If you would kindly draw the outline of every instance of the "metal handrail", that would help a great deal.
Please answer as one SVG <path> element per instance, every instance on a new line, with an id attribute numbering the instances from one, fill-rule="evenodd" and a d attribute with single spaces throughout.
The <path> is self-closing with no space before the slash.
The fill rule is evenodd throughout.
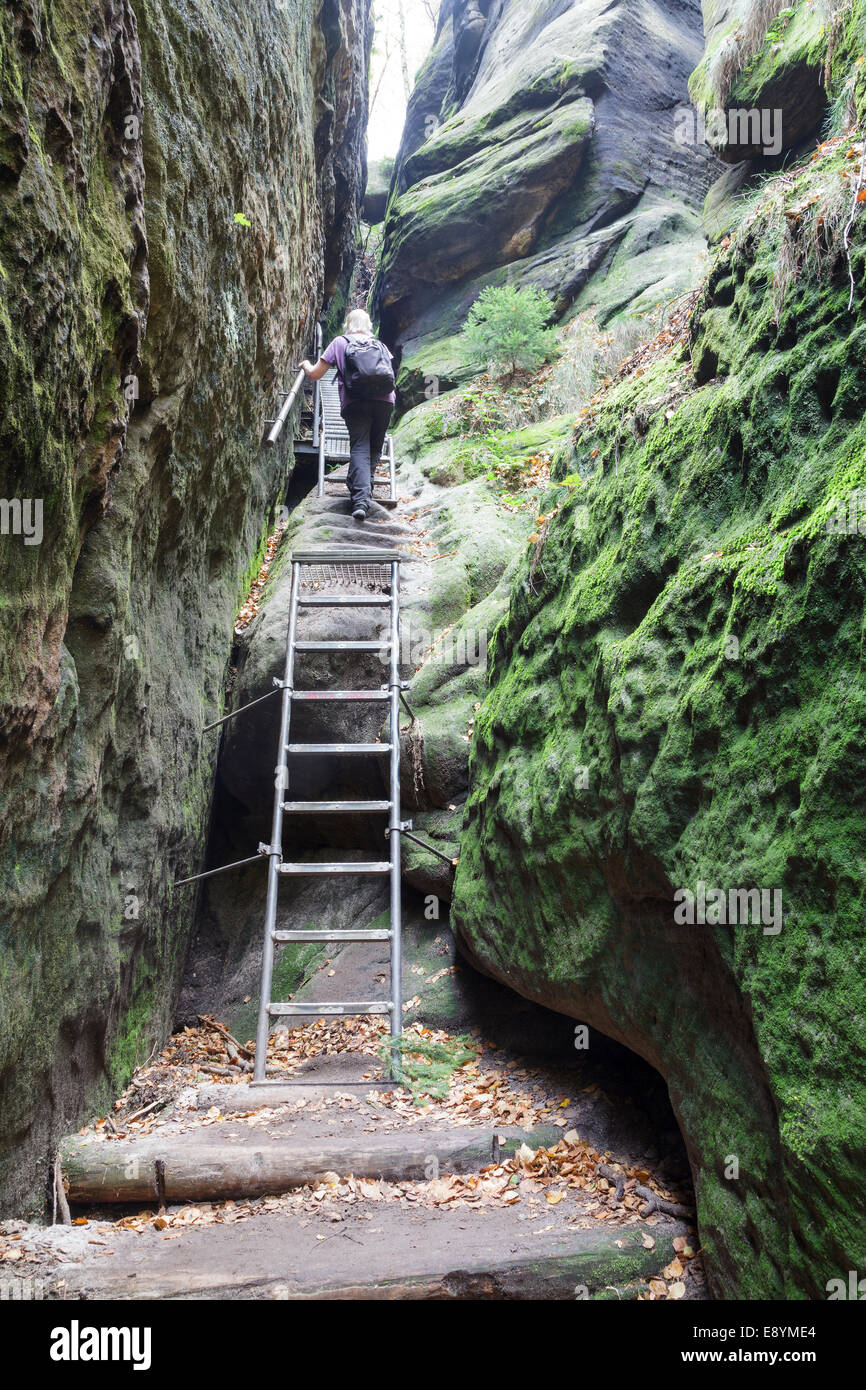
<path id="1" fill-rule="evenodd" d="M 296 398 L 306 379 L 306 372 L 300 368 L 291 389 L 285 396 L 283 404 L 277 417 L 274 421 L 266 442 L 269 447 L 275 446 L 278 440 L 287 419 L 295 403 Z"/>
<path id="2" fill-rule="evenodd" d="M 266 442 L 269 447 L 273 447 L 277 442 L 287 419 L 295 403 L 298 393 L 306 378 L 306 374 L 303 369 L 299 369 L 291 390 L 285 394 L 283 404 L 277 417 L 272 423 L 272 427 Z M 313 445 L 318 443 L 320 404 L 321 393 L 318 380 L 314 386 L 313 411 Z M 313 351 L 316 363 L 320 359 L 323 340 L 322 324 L 317 322 L 314 338 Z"/>

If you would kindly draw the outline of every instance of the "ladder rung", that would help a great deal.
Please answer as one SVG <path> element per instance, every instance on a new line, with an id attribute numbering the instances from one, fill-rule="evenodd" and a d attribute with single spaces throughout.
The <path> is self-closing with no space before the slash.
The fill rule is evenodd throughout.
<path id="1" fill-rule="evenodd" d="M 317 1003 L 281 1003 L 269 1005 L 269 1013 L 273 1016 L 290 1016 L 295 1015 L 317 1017 L 350 1014 L 360 1015 L 371 1014 L 390 1014 L 393 1010 L 393 1005 L 389 1002 L 376 1001 L 344 1002 L 321 1001 Z"/>
<path id="2" fill-rule="evenodd" d="M 348 483 L 348 473 L 338 469 L 330 472 L 326 473 L 324 481 L 327 483 Z M 390 480 L 388 473 L 374 474 L 372 481 L 374 485 L 379 485 L 384 486 L 389 484 Z"/>
<path id="3" fill-rule="evenodd" d="M 332 941 L 359 941 L 370 942 L 391 940 L 391 932 L 383 929 L 315 930 L 300 930 L 276 930 L 273 934 L 273 939 L 277 942 Z"/>
<path id="4" fill-rule="evenodd" d="M 298 876 L 363 875 L 383 875 L 391 873 L 391 861 L 360 861 L 362 862 L 306 863 L 292 863 L 282 862 L 279 867 L 280 874 Z"/>
<path id="5" fill-rule="evenodd" d="M 365 813 L 386 812 L 391 810 L 391 802 L 386 800 L 359 801 L 288 801 L 283 804 L 283 811 L 287 813 Z"/>
<path id="6" fill-rule="evenodd" d="M 390 692 L 360 690 L 356 691 L 326 690 L 316 690 L 308 691 L 294 691 L 292 699 L 310 702 L 321 701 L 356 701 L 387 702 L 390 698 Z"/>
<path id="7" fill-rule="evenodd" d="M 286 751 L 291 754 L 336 754 L 353 753 L 376 754 L 390 753 L 392 747 L 391 743 L 331 743 L 317 744 L 309 743 L 297 744 L 293 743 L 286 745 Z"/>
<path id="8" fill-rule="evenodd" d="M 352 596 L 305 596 L 301 595 L 298 601 L 301 606 L 353 606 L 376 607 L 390 607 L 391 601 L 390 597 Z"/>
<path id="9" fill-rule="evenodd" d="M 383 638 L 378 640 L 358 641 L 341 641 L 319 640 L 299 641 L 295 643 L 295 652 L 326 651 L 377 651 L 391 646 L 391 638 Z"/>

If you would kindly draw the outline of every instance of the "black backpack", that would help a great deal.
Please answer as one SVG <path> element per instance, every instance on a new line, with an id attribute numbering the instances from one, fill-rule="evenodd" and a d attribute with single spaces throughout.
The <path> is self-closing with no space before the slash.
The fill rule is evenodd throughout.
<path id="1" fill-rule="evenodd" d="M 372 337 L 361 339 L 346 336 L 346 341 L 343 383 L 347 394 L 352 400 L 360 401 L 388 395 L 396 388 L 391 356 L 387 348 L 378 340 Z"/>

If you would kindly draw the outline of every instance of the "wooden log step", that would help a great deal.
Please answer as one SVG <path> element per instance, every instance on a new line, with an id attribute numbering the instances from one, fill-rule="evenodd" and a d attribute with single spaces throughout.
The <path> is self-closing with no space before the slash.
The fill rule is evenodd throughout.
<path id="1" fill-rule="evenodd" d="M 133 1231 L 119 1231 L 111 1237 L 112 1259 L 104 1259 L 105 1247 L 85 1245 L 83 1262 L 63 1265 L 65 1298 L 100 1300 L 345 1301 L 465 1300 L 550 1301 L 609 1300 L 619 1303 L 636 1298 L 674 1256 L 674 1239 L 687 1233 L 680 1222 L 651 1227 L 652 1247 L 643 1244 L 644 1228 L 576 1229 L 545 1222 L 542 1229 L 527 1230 L 525 1204 L 475 1213 L 465 1209 L 406 1212 L 400 1205 L 385 1202 L 375 1205 L 376 1236 L 369 1233 L 372 1222 L 352 1223 L 352 1240 L 345 1239 L 342 1223 L 331 1225 L 325 1212 L 313 1220 L 293 1214 L 258 1218 L 254 1228 L 247 1224 L 180 1230 L 170 1242 L 155 1241 L 144 1250 L 146 1238 Z"/>
<path id="2" fill-rule="evenodd" d="M 226 1125 L 232 1137 L 215 1135 L 213 1127 L 193 1129 L 184 1133 L 131 1140 L 97 1140 L 85 1143 L 79 1136 L 69 1136 L 61 1146 L 62 1165 L 70 1202 L 83 1203 L 155 1202 L 157 1198 L 157 1162 L 162 1164 L 163 1193 L 167 1202 L 245 1198 L 274 1194 L 319 1181 L 326 1172 L 392 1180 L 424 1180 L 434 1159 L 440 1172 L 473 1173 L 492 1162 L 500 1151 L 496 1131 L 486 1128 L 420 1133 L 361 1134 L 317 1141 L 278 1140 Z M 544 1125 L 537 1130 L 509 1140 L 507 1147 L 553 1145 L 562 1137 L 559 1128 Z M 261 1104 L 274 1104 L 266 1090 Z"/>

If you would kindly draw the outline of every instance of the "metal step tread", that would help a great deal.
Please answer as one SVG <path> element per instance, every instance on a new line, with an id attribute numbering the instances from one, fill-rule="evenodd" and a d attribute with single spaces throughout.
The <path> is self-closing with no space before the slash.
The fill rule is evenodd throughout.
<path id="1" fill-rule="evenodd" d="M 391 637 L 375 640 L 312 640 L 296 641 L 294 647 L 295 652 L 324 651 L 377 651 L 391 646 Z"/>
<path id="2" fill-rule="evenodd" d="M 391 603 L 390 597 L 379 597 L 366 595 L 348 596 L 308 596 L 300 595 L 298 601 L 301 606 L 352 606 L 375 607 L 390 607 Z"/>
<path id="3" fill-rule="evenodd" d="M 324 481 L 328 483 L 336 482 L 345 483 L 348 481 L 348 470 L 339 469 L 326 473 Z M 390 483 L 390 477 L 389 473 L 377 473 L 373 475 L 373 484 L 384 485 Z"/>
<path id="4" fill-rule="evenodd" d="M 372 753 L 376 754 L 390 752 L 392 747 L 391 743 L 307 743 L 299 744 L 291 743 L 285 746 L 288 753 L 311 754 L 336 753 Z"/>
<path id="5" fill-rule="evenodd" d="M 349 702 L 353 701 L 366 702 L 388 702 L 390 698 L 390 693 L 386 691 L 348 690 L 318 690 L 296 691 L 292 695 L 293 700 L 309 702 Z"/>
<path id="6" fill-rule="evenodd" d="M 390 874 L 392 866 L 390 861 L 331 862 L 327 863 L 293 862 L 282 861 L 279 866 L 279 873 L 292 876 L 338 876 L 358 874 L 363 875 L 381 875 Z"/>
<path id="7" fill-rule="evenodd" d="M 389 800 L 375 800 L 365 801 L 288 801 L 283 804 L 283 811 L 289 813 L 369 813 L 390 811 L 392 804 Z"/>
<path id="8" fill-rule="evenodd" d="M 386 941 L 391 939 L 391 932 L 386 929 L 355 929 L 331 930 L 323 929 L 299 930 L 276 930 L 273 934 L 273 939 L 277 942 L 332 941 L 358 941 L 367 942 Z"/>
<path id="9" fill-rule="evenodd" d="M 370 1014 L 390 1014 L 394 1008 L 390 1002 L 378 1001 L 322 1001 L 315 1003 L 305 1002 L 298 1003 L 272 1003 L 269 1007 L 269 1013 L 275 1017 L 296 1015 L 314 1017 L 349 1014 L 361 1015 Z"/>

